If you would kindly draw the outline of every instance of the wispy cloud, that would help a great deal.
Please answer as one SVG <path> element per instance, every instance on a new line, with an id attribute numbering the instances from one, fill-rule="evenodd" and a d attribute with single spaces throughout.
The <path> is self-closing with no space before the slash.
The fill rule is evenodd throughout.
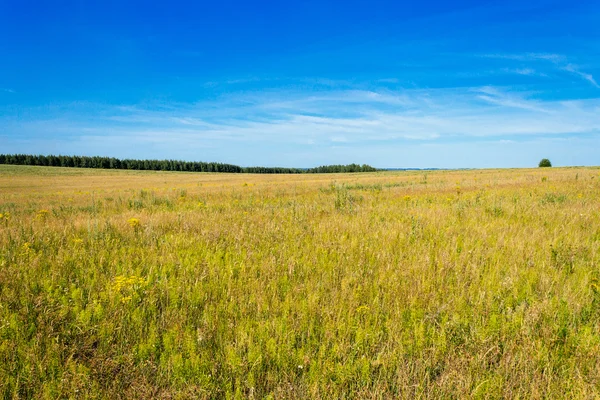
<path id="1" fill-rule="evenodd" d="M 231 142 L 308 143 L 322 144 L 330 142 L 351 143 L 403 140 L 431 141 L 444 138 L 497 137 L 508 135 L 547 135 L 596 132 L 600 129 L 599 98 L 576 101 L 552 101 L 533 98 L 531 93 L 513 91 L 498 87 L 485 86 L 476 88 L 425 90 L 405 90 L 397 92 L 338 91 L 306 96 L 301 93 L 286 92 L 225 97 L 211 107 L 204 103 L 157 109 L 134 107 L 91 106 L 86 110 L 78 110 L 75 114 L 64 113 L 60 119 L 23 122 L 19 120 L 4 120 L 4 126 L 23 132 L 52 132 L 56 135 L 103 136 L 121 140 L 128 138 L 131 142 L 221 144 Z M 240 109 L 240 102 L 246 105 Z"/>
<path id="2" fill-rule="evenodd" d="M 566 71 L 570 72 L 586 80 L 591 83 L 594 87 L 600 88 L 600 86 L 596 81 L 591 74 L 580 71 L 578 66 L 574 64 L 568 64 L 562 67 L 562 69 Z"/>
<path id="3" fill-rule="evenodd" d="M 540 72 L 535 69 L 531 68 L 503 68 L 502 71 L 506 73 L 513 74 L 515 74 L 525 76 L 531 76 L 548 77 L 548 75 L 544 73 Z"/>
<path id="4" fill-rule="evenodd" d="M 384 83 L 398 83 L 401 81 L 397 78 L 381 78 L 383 79 L 378 79 L 377 82 Z"/>
<path id="5" fill-rule="evenodd" d="M 534 69 L 528 68 L 518 68 L 514 70 L 514 72 L 520 75 L 525 75 L 529 76 L 536 75 L 536 71 Z"/>
<path id="6" fill-rule="evenodd" d="M 543 60 L 550 61 L 554 63 L 566 62 L 566 58 L 564 55 L 549 53 L 534 53 L 512 54 L 492 53 L 491 53 L 481 55 L 486 58 L 504 59 L 508 60 L 527 61 Z"/>
<path id="7" fill-rule="evenodd" d="M 582 71 L 580 66 L 569 61 L 568 57 L 560 54 L 544 53 L 526 53 L 524 54 L 486 54 L 482 57 L 517 61 L 524 62 L 549 62 L 553 65 L 555 69 L 568 72 L 575 75 L 588 82 L 598 89 L 600 86 L 591 74 Z M 523 67 L 525 68 L 505 69 L 508 72 L 512 72 L 523 75 L 535 75 L 536 73 L 535 69 L 528 67 Z"/>
<path id="8" fill-rule="evenodd" d="M 7 88 L 0 88 L 0 92 L 12 93 L 16 93 L 15 90 Z"/>
<path id="9" fill-rule="evenodd" d="M 72 104 L 59 112 L 26 121 L 5 113 L 0 122 L 8 138 L 5 142 L 7 149 L 32 148 L 33 144 L 42 147 L 42 152 L 64 152 L 135 157 L 141 152 L 147 157 L 213 160 L 249 165 L 258 164 L 301 166 L 332 162 L 368 162 L 378 165 L 397 166 L 392 148 L 414 162 L 410 165 L 433 166 L 437 164 L 420 160 L 402 149 L 446 144 L 459 153 L 456 143 L 461 143 L 470 148 L 481 142 L 515 146 L 524 141 L 545 140 L 573 135 L 579 138 L 597 138 L 600 133 L 600 98 L 565 101 L 545 100 L 532 92 L 525 92 L 503 87 L 486 86 L 470 88 L 389 90 L 372 91 L 338 90 L 315 93 L 287 90 L 227 95 L 215 102 L 179 103 L 138 106 L 116 106 L 86 103 Z"/>
<path id="10" fill-rule="evenodd" d="M 487 86 L 480 88 L 474 90 L 480 93 L 477 97 L 482 100 L 500 106 L 545 113 L 549 113 L 550 111 L 544 108 L 539 101 L 526 99 L 523 95 L 508 93 L 497 88 Z"/>

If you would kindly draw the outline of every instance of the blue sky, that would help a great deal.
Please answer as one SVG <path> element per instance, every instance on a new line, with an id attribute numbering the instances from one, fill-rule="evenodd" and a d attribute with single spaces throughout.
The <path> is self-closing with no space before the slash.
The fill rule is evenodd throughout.
<path id="1" fill-rule="evenodd" d="M 363 1 L 221 1 L 217 2 L 29 1 L 0 1 L 0 153 L 71 154 L 229 162 L 235 164 L 299 167 L 356 162 L 381 167 L 455 168 L 466 167 L 530 167 L 546 156 L 556 165 L 600 165 L 600 3 L 596 1 L 425 1 L 421 2 Z"/>

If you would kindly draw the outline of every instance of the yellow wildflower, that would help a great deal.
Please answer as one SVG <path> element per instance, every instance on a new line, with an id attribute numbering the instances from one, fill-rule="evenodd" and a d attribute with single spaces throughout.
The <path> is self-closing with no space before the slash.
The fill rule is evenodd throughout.
<path id="1" fill-rule="evenodd" d="M 49 211 L 45 209 L 42 209 L 37 212 L 36 217 L 39 219 L 44 219 L 48 216 L 49 212 Z"/>
<path id="2" fill-rule="evenodd" d="M 137 218 L 131 218 L 127 221 L 130 226 L 134 228 L 138 228 L 140 225 L 140 220 Z"/>
<path id="3" fill-rule="evenodd" d="M 368 312 L 370 308 L 366 305 L 361 305 L 354 311 L 357 313 L 364 313 Z"/>
<path id="4" fill-rule="evenodd" d="M 148 284 L 148 283 L 144 278 L 138 277 L 134 275 L 129 276 L 123 275 L 119 275 L 114 278 L 112 286 L 112 290 L 116 293 L 120 300 L 123 304 L 130 302 L 133 298 L 140 299 L 144 291 Z"/>

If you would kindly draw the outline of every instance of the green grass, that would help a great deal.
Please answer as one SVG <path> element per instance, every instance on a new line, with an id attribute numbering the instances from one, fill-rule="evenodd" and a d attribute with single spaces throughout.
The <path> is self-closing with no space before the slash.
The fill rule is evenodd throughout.
<path id="1" fill-rule="evenodd" d="M 4 398 L 534 398 L 592 398 L 600 396 L 600 170 L 591 168 L 530 170 L 392 172 L 350 175 L 274 176 L 106 171 L 0 166 L 0 392 Z"/>

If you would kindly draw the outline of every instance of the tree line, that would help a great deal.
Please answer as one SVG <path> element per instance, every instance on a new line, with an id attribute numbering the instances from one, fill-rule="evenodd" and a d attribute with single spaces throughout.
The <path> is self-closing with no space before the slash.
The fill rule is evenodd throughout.
<path id="1" fill-rule="evenodd" d="M 70 167 L 83 168 L 112 169 L 146 170 L 163 171 L 210 172 L 237 173 L 289 174 L 310 173 L 338 173 L 361 172 L 372 172 L 377 170 L 367 164 L 327 165 L 309 169 L 274 167 L 242 167 L 235 165 L 223 163 L 173 160 L 152 160 L 120 159 L 112 157 L 89 156 L 41 155 L 13 154 L 0 154 L 0 164 L 40 166 Z"/>

